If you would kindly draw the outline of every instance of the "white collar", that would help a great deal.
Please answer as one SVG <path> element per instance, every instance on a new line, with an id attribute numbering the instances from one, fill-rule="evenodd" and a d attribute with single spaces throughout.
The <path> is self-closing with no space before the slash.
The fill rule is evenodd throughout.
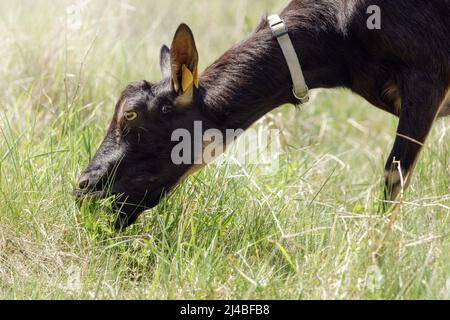
<path id="1" fill-rule="evenodd" d="M 288 66 L 291 76 L 293 84 L 293 94 L 295 98 L 299 101 L 299 104 L 303 104 L 309 102 L 309 90 L 305 80 L 299 60 L 291 40 L 289 36 L 288 30 L 283 20 L 277 15 L 272 15 L 268 17 L 269 26 L 273 34 L 277 39 L 282 51 Z"/>

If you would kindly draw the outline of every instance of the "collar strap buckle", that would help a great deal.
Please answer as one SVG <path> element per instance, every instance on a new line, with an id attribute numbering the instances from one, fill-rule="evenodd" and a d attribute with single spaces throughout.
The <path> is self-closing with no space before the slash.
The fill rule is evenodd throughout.
<path id="1" fill-rule="evenodd" d="M 303 104 L 309 102 L 309 90 L 305 80 L 299 60 L 291 40 L 289 36 L 289 32 L 287 27 L 283 20 L 277 15 L 272 15 L 268 17 L 269 25 L 273 35 L 277 40 L 279 44 L 284 56 L 290 72 L 293 84 L 293 94 L 295 98 L 299 101 L 299 104 Z"/>

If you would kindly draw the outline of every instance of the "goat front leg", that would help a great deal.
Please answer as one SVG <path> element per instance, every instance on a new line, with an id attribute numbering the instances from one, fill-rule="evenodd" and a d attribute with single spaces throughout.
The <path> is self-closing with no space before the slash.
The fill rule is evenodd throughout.
<path id="1" fill-rule="evenodd" d="M 441 109 L 439 114 L 438 117 L 445 117 L 450 116 L 450 96 L 448 96 L 444 105 Z"/>
<path id="2" fill-rule="evenodd" d="M 427 137 L 438 114 L 445 101 L 446 93 L 448 86 L 448 79 L 437 79 L 436 75 L 431 72 L 427 73 L 423 72 L 410 72 L 405 78 L 404 82 L 401 86 L 401 91 L 402 99 L 400 117 L 397 133 L 394 145 L 385 167 L 385 201 L 383 206 L 384 210 L 388 209 L 389 203 L 395 201 L 402 189 L 407 187 L 410 181 L 413 170 L 419 154 L 422 149 Z"/>

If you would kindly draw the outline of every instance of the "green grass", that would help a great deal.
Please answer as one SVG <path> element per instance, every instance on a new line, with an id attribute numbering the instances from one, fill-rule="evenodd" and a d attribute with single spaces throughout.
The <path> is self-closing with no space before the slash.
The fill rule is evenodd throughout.
<path id="1" fill-rule="evenodd" d="M 269 176 L 256 166 L 213 165 L 192 177 L 158 207 L 145 213 L 135 226 L 119 234 L 108 226 L 109 217 L 96 208 L 76 207 L 71 194 L 78 176 L 102 139 L 119 93 L 128 82 L 140 79 L 159 80 L 158 51 L 161 43 L 169 43 L 179 22 L 184 21 L 190 24 L 196 36 L 203 68 L 250 31 L 264 13 L 278 11 L 286 1 L 141 1 L 127 1 L 131 6 L 127 9 L 116 1 L 92 1 L 82 11 L 81 30 L 65 29 L 65 9 L 69 1 L 23 1 L 0 3 L 0 214 L 0 298 L 89 299 L 113 298 L 128 299 L 204 298 L 357 299 L 450 299 L 450 121 L 442 120 L 437 123 L 417 166 L 412 185 L 407 191 L 401 211 L 392 229 L 387 228 L 387 217 L 378 213 L 384 163 L 393 140 L 397 120 L 346 91 L 318 91 L 313 102 L 299 111 L 287 106 L 277 110 L 257 125 L 282 129 L 283 151 L 279 168 Z M 374 261 L 373 254 L 381 244 L 383 257 Z"/>

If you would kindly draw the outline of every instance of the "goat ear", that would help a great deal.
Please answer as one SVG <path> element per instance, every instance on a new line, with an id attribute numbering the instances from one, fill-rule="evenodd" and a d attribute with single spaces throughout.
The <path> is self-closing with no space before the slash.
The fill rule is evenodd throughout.
<path id="1" fill-rule="evenodd" d="M 163 79 L 169 78 L 171 76 L 170 57 L 170 49 L 165 45 L 164 44 L 161 48 L 160 53 L 160 66 Z"/>
<path id="2" fill-rule="evenodd" d="M 170 51 L 171 76 L 174 90 L 181 95 L 192 92 L 194 86 L 198 89 L 198 54 L 193 34 L 190 28 L 185 24 L 181 24 L 177 30 L 174 37 Z"/>

